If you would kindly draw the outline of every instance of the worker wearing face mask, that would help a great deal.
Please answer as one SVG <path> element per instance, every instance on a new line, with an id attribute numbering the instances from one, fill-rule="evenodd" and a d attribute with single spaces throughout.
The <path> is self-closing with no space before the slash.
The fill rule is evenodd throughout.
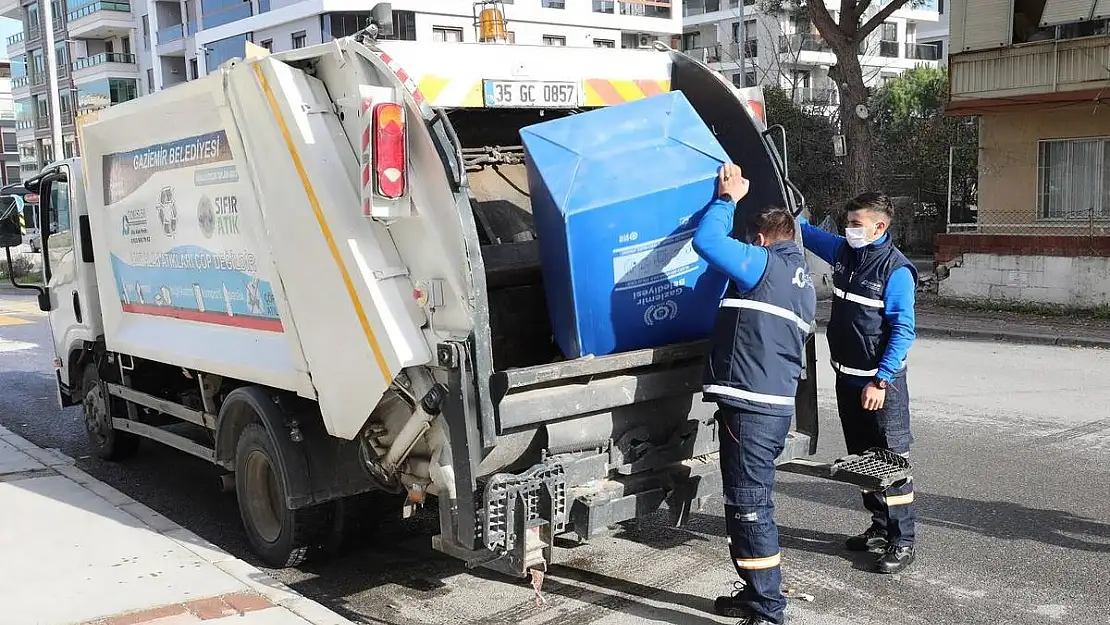
<path id="1" fill-rule="evenodd" d="M 845 205 L 847 224 L 844 238 L 803 222 L 802 229 L 804 246 L 833 267 L 834 296 L 827 335 L 836 382 L 838 410 L 849 453 L 858 454 L 878 446 L 908 457 L 911 443 L 906 357 L 915 337 L 915 312 L 916 268 L 894 245 L 888 230 L 894 211 L 889 197 L 872 191 L 855 197 Z M 849 550 L 877 553 L 876 569 L 883 573 L 897 573 L 911 564 L 915 557 L 915 514 L 912 482 L 877 492 L 863 490 L 864 506 L 872 513 L 872 524 L 866 531 L 845 541 Z"/>

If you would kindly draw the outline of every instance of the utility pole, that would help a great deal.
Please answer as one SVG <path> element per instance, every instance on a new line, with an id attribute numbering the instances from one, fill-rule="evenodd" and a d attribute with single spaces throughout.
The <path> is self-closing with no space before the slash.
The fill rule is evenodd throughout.
<path id="1" fill-rule="evenodd" d="M 62 126 L 57 61 L 54 33 L 53 5 L 52 0 L 44 0 L 41 4 L 45 30 L 45 39 L 47 71 L 50 94 L 50 111 L 53 151 L 53 160 L 62 160 L 65 156 L 62 139 Z M 44 166 L 48 164 L 44 162 Z"/>
<path id="2" fill-rule="evenodd" d="M 745 0 L 739 0 L 740 17 L 739 36 L 738 48 L 739 66 L 742 84 L 745 87 L 747 87 L 746 82 L 746 42 L 747 38 L 746 27 L 746 17 Z"/>

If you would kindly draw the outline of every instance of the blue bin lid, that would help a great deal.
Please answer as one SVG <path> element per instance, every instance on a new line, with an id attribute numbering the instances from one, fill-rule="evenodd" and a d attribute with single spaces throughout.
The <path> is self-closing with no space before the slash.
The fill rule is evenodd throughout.
<path id="1" fill-rule="evenodd" d="M 676 91 L 615 106 L 595 110 L 529 126 L 520 131 L 526 154 L 560 212 L 565 215 L 605 205 L 614 204 L 670 188 L 675 188 L 716 175 L 717 168 L 730 158 L 683 94 Z"/>

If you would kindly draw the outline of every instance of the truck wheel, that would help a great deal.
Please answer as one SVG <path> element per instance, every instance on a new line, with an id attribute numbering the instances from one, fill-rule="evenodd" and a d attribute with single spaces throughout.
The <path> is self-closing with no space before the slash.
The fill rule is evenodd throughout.
<path id="1" fill-rule="evenodd" d="M 255 422 L 246 426 L 239 438 L 236 450 L 235 465 L 236 492 L 243 525 L 254 551 L 265 564 L 274 568 L 292 567 L 303 563 L 320 544 L 333 519 L 327 504 L 292 510 L 287 506 L 285 477 L 274 449 L 274 444 L 263 426 Z"/>
<path id="2" fill-rule="evenodd" d="M 98 370 L 95 363 L 87 363 L 83 371 L 82 384 L 82 404 L 84 420 L 89 442 L 96 456 L 102 459 L 114 461 L 123 460 L 135 454 L 141 438 L 134 434 L 114 429 L 112 425 L 112 419 L 123 407 L 123 401 L 106 395 L 101 387 Z"/>

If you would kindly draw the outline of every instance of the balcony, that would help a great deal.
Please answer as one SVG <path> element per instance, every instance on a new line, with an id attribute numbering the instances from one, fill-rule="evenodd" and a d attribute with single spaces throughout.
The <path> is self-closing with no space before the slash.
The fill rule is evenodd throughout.
<path id="1" fill-rule="evenodd" d="M 159 30 L 156 34 L 157 51 L 159 55 L 176 56 L 185 56 L 185 42 L 186 32 L 184 24 L 177 24 Z"/>
<path id="2" fill-rule="evenodd" d="M 132 54 L 116 53 L 102 53 L 76 60 L 71 64 L 73 81 L 76 85 L 111 78 L 125 78 L 138 79 L 139 73 L 136 56 Z"/>
<path id="3" fill-rule="evenodd" d="M 905 58 L 914 60 L 929 61 L 937 61 L 941 60 L 940 47 L 936 44 L 923 44 L 907 43 L 905 46 Z"/>
<path id="4" fill-rule="evenodd" d="M 881 40 L 879 43 L 878 52 L 878 56 L 885 58 L 898 58 L 900 45 L 898 41 L 888 40 Z"/>
<path id="5" fill-rule="evenodd" d="M 68 12 L 67 16 L 69 36 L 73 38 L 98 39 L 105 39 L 113 37 L 127 36 L 134 27 L 134 18 L 132 14 L 131 4 L 127 2 L 101 0 L 79 6 Z"/>
<path id="6" fill-rule="evenodd" d="M 19 21 L 22 19 L 21 0 L 0 0 L 0 17 L 5 17 Z"/>
<path id="7" fill-rule="evenodd" d="M 779 36 L 779 51 L 780 61 L 800 65 L 833 65 L 836 60 L 831 48 L 819 34 L 793 34 Z"/>
<path id="8" fill-rule="evenodd" d="M 30 84 L 29 80 L 29 76 L 23 75 L 24 76 L 13 77 L 10 82 L 10 86 L 13 92 L 20 89 L 24 89 L 28 88 Z"/>
<path id="9" fill-rule="evenodd" d="M 1110 53 L 1110 36 L 1103 35 L 1078 39 L 1039 42 L 986 51 L 979 51 L 956 54 L 949 57 L 950 86 L 950 109 L 974 108 L 979 100 L 996 100 L 988 104 L 995 106 L 1016 105 L 1039 101 L 1067 102 L 1093 99 L 1101 94 L 1110 75 L 1105 62 Z"/>
<path id="10" fill-rule="evenodd" d="M 6 39 L 7 46 L 6 49 L 8 58 L 10 58 L 23 55 L 26 50 L 25 37 L 23 32 L 19 32 L 11 36 Z"/>

